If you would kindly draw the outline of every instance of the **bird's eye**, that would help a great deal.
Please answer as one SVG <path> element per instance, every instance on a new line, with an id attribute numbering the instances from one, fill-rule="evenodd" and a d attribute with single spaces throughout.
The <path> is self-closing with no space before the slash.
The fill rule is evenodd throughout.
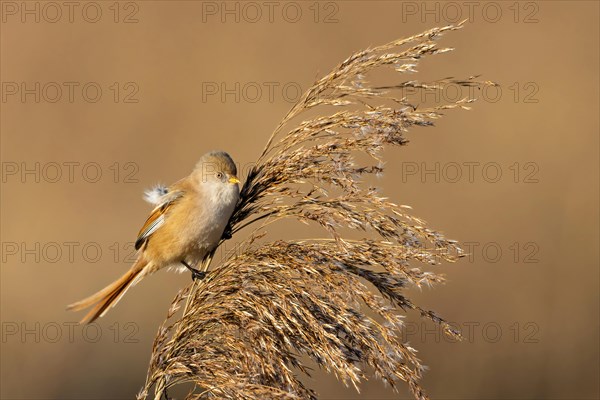
<path id="1" fill-rule="evenodd" d="M 222 179 L 223 177 L 223 173 L 219 172 L 216 174 L 216 176 L 218 179 Z"/>

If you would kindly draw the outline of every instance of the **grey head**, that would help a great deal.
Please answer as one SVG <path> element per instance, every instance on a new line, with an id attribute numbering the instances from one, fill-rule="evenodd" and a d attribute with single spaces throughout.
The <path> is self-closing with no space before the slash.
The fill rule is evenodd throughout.
<path id="1" fill-rule="evenodd" d="M 203 155 L 195 166 L 194 174 L 203 182 L 222 183 L 235 184 L 239 183 L 237 176 L 237 169 L 233 160 L 229 154 L 223 151 L 212 151 Z"/>

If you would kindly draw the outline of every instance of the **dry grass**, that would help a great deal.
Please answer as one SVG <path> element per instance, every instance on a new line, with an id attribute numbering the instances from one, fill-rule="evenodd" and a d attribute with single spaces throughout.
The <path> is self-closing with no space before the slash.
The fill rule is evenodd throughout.
<path id="1" fill-rule="evenodd" d="M 146 384 L 138 398 L 147 398 L 153 386 L 155 399 L 160 398 L 165 389 L 184 382 L 194 383 L 190 398 L 282 399 L 317 398 L 297 376 L 309 372 L 308 360 L 357 388 L 370 371 L 395 389 L 405 380 L 417 400 L 427 398 L 419 383 L 423 368 L 413 349 L 400 340 L 403 313 L 411 309 L 439 324 L 449 336 L 460 337 L 441 317 L 414 304 L 404 293 L 406 287 L 418 287 L 443 282 L 443 276 L 419 269 L 418 264 L 436 265 L 442 261 L 454 261 L 463 254 L 457 243 L 426 227 L 424 222 L 408 214 L 407 207 L 391 203 L 365 184 L 365 175 L 382 173 L 380 154 L 385 145 L 406 145 L 405 133 L 413 126 L 431 126 L 445 109 L 466 108 L 473 98 L 424 108 L 416 107 L 405 97 L 393 97 L 401 89 L 440 90 L 446 85 L 477 86 L 490 83 L 471 78 L 463 80 L 445 79 L 433 82 L 405 81 L 384 87 L 371 87 L 364 77 L 378 67 L 390 67 L 401 73 L 413 72 L 421 58 L 452 50 L 438 47 L 436 40 L 445 32 L 459 29 L 462 25 L 451 25 L 356 53 L 318 81 L 302 97 L 275 130 L 242 188 L 241 197 L 224 238 L 253 223 L 258 228 L 243 243 L 243 249 L 210 271 L 204 280 L 195 282 L 178 294 L 155 340 Z M 318 224 L 329 234 L 323 239 L 265 242 L 262 238 L 269 224 L 285 218 Z M 317 106 L 322 113 L 289 128 L 294 117 Z M 367 238 L 356 241 L 342 238 L 345 229 L 364 231 Z M 358 165 L 359 154 L 367 154 L 373 162 Z M 327 115 L 328 105 L 342 107 L 342 111 Z M 208 258 L 202 268 L 207 269 L 213 257 Z M 176 311 L 184 304 L 182 314 Z"/>

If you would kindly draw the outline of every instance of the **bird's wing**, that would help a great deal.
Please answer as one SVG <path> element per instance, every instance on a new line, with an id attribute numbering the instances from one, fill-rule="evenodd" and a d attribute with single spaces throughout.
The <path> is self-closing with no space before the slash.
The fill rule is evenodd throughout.
<path id="1" fill-rule="evenodd" d="M 165 220 L 166 212 L 183 196 L 185 192 L 181 190 L 169 191 L 161 197 L 161 203 L 155 207 L 140 230 L 135 243 L 135 249 L 137 250 L 145 244 L 153 233 L 162 226 Z"/>

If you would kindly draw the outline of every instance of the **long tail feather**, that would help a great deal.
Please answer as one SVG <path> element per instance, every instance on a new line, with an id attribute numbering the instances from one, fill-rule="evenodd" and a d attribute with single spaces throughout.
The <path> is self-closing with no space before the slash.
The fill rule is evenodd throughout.
<path id="1" fill-rule="evenodd" d="M 76 311 L 92 307 L 90 310 L 79 323 L 90 323 L 102 316 L 120 300 L 127 290 L 141 278 L 140 275 L 147 264 L 146 260 L 139 258 L 131 269 L 118 279 L 103 289 L 92 295 L 82 300 L 67 306 L 68 310 Z"/>

